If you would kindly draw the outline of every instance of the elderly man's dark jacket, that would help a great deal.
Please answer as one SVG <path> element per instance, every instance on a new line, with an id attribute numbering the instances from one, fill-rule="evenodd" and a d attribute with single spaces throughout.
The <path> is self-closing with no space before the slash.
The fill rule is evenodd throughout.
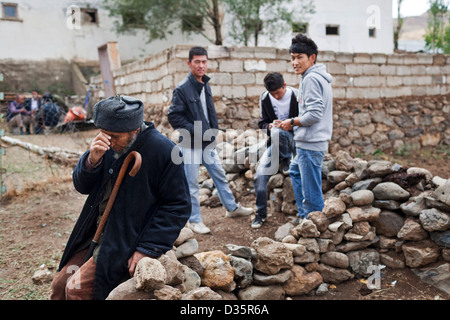
<path id="1" fill-rule="evenodd" d="M 142 164 L 138 173 L 133 177 L 127 175 L 134 162 L 132 161 L 123 180 L 106 224 L 96 264 L 94 299 L 105 299 L 112 289 L 118 285 L 128 274 L 128 260 L 136 250 L 154 257 L 160 256 L 171 249 L 180 231 L 184 227 L 191 212 L 191 204 L 188 186 L 184 171 L 183 164 L 175 164 L 171 159 L 172 150 L 178 147 L 154 128 L 153 123 L 145 123 L 149 126 L 138 135 L 136 140 L 128 151 L 118 159 L 114 159 L 112 150 L 107 151 L 100 166 L 92 170 L 86 168 L 85 163 L 89 150 L 82 156 L 73 173 L 74 186 L 80 193 L 89 195 L 68 242 L 59 267 L 61 269 L 83 244 L 92 239 L 97 227 L 98 209 L 107 180 L 111 178 L 115 182 L 123 162 L 130 151 L 138 151 L 142 157 Z"/>
<path id="2" fill-rule="evenodd" d="M 190 72 L 189 75 L 174 89 L 172 101 L 168 114 L 168 118 L 169 122 L 174 129 L 185 129 L 190 136 L 190 145 L 182 142 L 182 134 L 180 134 L 180 146 L 185 147 L 196 147 L 194 144 L 194 122 L 201 123 L 201 131 L 195 133 L 202 141 L 197 143 L 204 148 L 214 142 L 218 127 L 218 122 L 213 100 L 211 89 L 208 83 L 210 79 L 208 76 L 204 75 L 202 79 L 203 83 L 199 82 Z M 200 98 L 200 94 L 204 86 L 209 121 L 205 118 Z M 211 136 L 203 134 L 210 129 L 209 133 L 216 132 Z"/>

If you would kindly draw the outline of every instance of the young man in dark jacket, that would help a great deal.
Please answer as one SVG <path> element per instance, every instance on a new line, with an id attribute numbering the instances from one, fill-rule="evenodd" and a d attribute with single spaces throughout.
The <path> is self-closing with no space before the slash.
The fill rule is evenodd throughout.
<path id="1" fill-rule="evenodd" d="M 226 175 L 216 150 L 214 140 L 218 132 L 218 122 L 210 87 L 208 83 L 210 79 L 206 74 L 208 60 L 207 51 L 201 47 L 192 47 L 189 53 L 188 67 L 190 71 L 188 76 L 174 89 L 172 102 L 168 114 L 168 119 L 172 127 L 180 132 L 180 145 L 183 155 L 184 167 L 190 190 L 192 207 L 192 211 L 189 221 L 189 226 L 194 232 L 203 234 L 211 231 L 202 221 L 199 198 L 199 186 L 198 179 L 200 164 L 204 165 L 208 171 L 218 191 L 219 198 L 227 211 L 226 215 L 230 217 L 249 216 L 254 209 L 243 207 L 235 202 L 235 199 L 226 179 Z"/>
<path id="2" fill-rule="evenodd" d="M 279 128 L 279 123 L 286 119 L 298 116 L 298 111 L 297 90 L 287 86 L 281 74 L 275 72 L 267 74 L 264 80 L 264 84 L 267 91 L 262 94 L 260 98 L 260 119 L 258 125 L 260 129 L 265 129 L 269 137 L 268 146 L 261 158 L 256 172 L 254 181 L 256 200 L 257 214 L 252 223 L 252 228 L 257 228 L 261 227 L 267 216 L 267 184 L 270 176 L 278 172 L 280 166 L 284 175 L 289 174 L 289 163 L 294 148 L 293 135 L 293 131 L 285 131 Z"/>
<path id="3" fill-rule="evenodd" d="M 133 275 L 136 266 L 140 259 L 147 256 L 156 258 L 171 249 L 181 230 L 185 225 L 191 210 L 189 191 L 182 164 L 175 164 L 172 160 L 172 149 L 177 149 L 176 145 L 157 131 L 152 123 L 143 121 L 143 102 L 129 97 L 119 95 L 98 102 L 94 108 L 94 124 L 101 130 L 92 142 L 89 150 L 82 156 L 73 173 L 74 186 L 80 193 L 89 195 L 68 242 L 60 263 L 59 270 L 53 281 L 51 299 L 105 299 L 112 290 L 125 279 Z M 86 255 L 100 218 L 104 212 L 121 168 L 126 157 L 133 151 L 139 152 L 142 158 L 140 169 L 134 177 L 130 176 L 131 163 L 121 183 L 101 237 L 91 257 Z"/>

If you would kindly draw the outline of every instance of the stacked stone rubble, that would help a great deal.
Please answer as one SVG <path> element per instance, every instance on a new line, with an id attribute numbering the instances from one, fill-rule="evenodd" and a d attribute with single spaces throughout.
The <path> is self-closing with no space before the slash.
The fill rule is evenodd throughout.
<path id="1" fill-rule="evenodd" d="M 351 157 L 347 152 L 338 152 L 334 158 L 327 156 L 323 164 L 323 188 L 325 203 L 323 211 L 313 212 L 298 225 L 287 223 L 279 228 L 272 238 L 258 238 L 248 247 L 227 244 L 228 255 L 220 250 L 198 253 L 198 244 L 192 231 L 184 227 L 173 249 L 157 260 L 147 259 L 142 262 L 150 265 L 138 266 L 137 276 L 116 288 L 109 299 L 185 299 L 189 300 L 234 299 L 250 300 L 259 299 L 279 300 L 289 297 L 309 294 L 326 295 L 328 286 L 356 278 L 367 278 L 374 274 L 375 268 L 410 268 L 425 281 L 450 294 L 450 180 L 432 175 L 429 171 L 421 168 L 403 168 L 397 164 L 382 160 L 367 161 Z M 293 217 L 295 213 L 295 199 L 292 194 L 290 177 L 277 173 L 269 183 L 269 199 L 271 210 L 280 210 Z M 243 165 L 228 172 L 228 176 L 233 175 L 234 188 L 251 190 L 254 167 Z M 214 187 L 204 171 L 198 180 L 209 193 L 205 192 L 204 204 L 214 198 Z M 147 274 L 151 280 L 138 280 L 142 273 Z"/>

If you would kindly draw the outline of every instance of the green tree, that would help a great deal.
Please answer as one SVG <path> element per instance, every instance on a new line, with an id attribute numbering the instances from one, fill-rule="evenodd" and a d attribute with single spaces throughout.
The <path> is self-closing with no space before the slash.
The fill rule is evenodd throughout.
<path id="1" fill-rule="evenodd" d="M 293 17 L 304 17 L 314 13 L 314 5 L 313 0 L 302 0 L 293 7 L 292 0 L 222 0 L 226 7 L 228 13 L 232 14 L 232 20 L 230 28 L 230 36 L 238 43 L 243 43 L 246 47 L 253 36 L 255 46 L 258 46 L 258 40 L 261 33 L 267 34 L 272 41 L 284 33 L 291 32 L 292 25 L 294 22 Z M 300 21 L 294 21 L 297 23 Z"/>
<path id="2" fill-rule="evenodd" d="M 426 48 L 430 50 L 434 53 L 438 52 L 440 48 L 440 50 L 444 50 L 445 44 L 444 45 L 445 35 L 445 17 L 447 13 L 448 9 L 448 5 L 446 0 L 429 0 L 430 8 L 428 12 L 428 26 L 427 31 L 425 35 Z"/>
<path id="3" fill-rule="evenodd" d="M 445 29 L 444 40 L 444 45 L 443 50 L 445 54 L 450 54 L 450 16 L 448 21 L 449 23 Z"/>
<path id="4" fill-rule="evenodd" d="M 401 31 L 403 25 L 404 19 L 401 15 L 400 11 L 401 11 L 402 0 L 398 0 L 397 11 L 398 18 L 397 19 L 397 25 L 395 26 L 394 33 L 394 49 L 397 50 L 398 50 L 398 43 Z"/>
<path id="5" fill-rule="evenodd" d="M 117 32 L 121 33 L 131 31 L 137 27 L 147 29 L 150 41 L 160 39 L 165 39 L 168 34 L 173 34 L 174 25 L 178 24 L 182 27 L 183 31 L 194 32 L 202 35 L 209 41 L 217 45 L 221 45 L 223 41 L 221 30 L 222 20 L 223 16 L 220 9 L 220 0 L 104 0 L 103 3 L 105 8 L 109 10 L 110 16 L 119 18 L 115 24 Z M 211 37 L 205 30 L 204 21 L 214 29 L 214 37 Z"/>

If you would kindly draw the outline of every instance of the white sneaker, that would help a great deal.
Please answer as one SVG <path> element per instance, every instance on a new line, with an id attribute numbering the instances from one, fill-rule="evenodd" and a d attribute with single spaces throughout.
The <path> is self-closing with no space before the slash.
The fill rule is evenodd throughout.
<path id="1" fill-rule="evenodd" d="M 195 232 L 195 233 L 204 234 L 210 233 L 210 229 L 202 222 L 194 223 L 188 222 L 188 226 L 191 230 Z"/>
<path id="2" fill-rule="evenodd" d="M 238 204 L 238 206 L 235 210 L 231 212 L 227 211 L 226 213 L 226 217 L 232 217 L 230 218 L 246 216 L 250 215 L 255 211 L 251 208 L 244 207 L 240 204 Z"/>

